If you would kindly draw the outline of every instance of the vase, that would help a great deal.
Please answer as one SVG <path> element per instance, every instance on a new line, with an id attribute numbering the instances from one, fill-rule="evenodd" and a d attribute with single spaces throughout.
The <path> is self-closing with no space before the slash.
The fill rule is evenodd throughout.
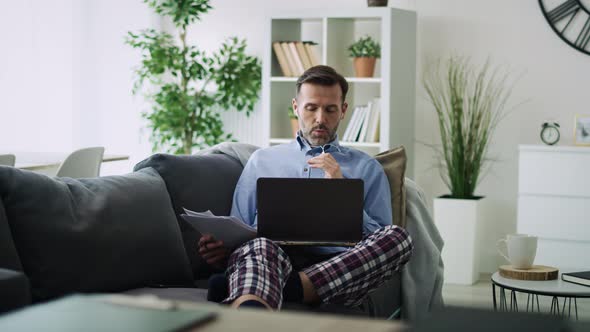
<path id="1" fill-rule="evenodd" d="M 384 7 L 388 5 L 388 0 L 367 0 L 368 6 L 371 7 Z"/>
<path id="2" fill-rule="evenodd" d="M 373 77 L 376 62 L 376 58 L 372 57 L 358 57 L 353 60 L 355 72 L 355 77 Z"/>
<path id="3" fill-rule="evenodd" d="M 483 239 L 481 223 L 484 217 L 484 206 L 487 202 L 485 198 L 473 199 L 461 199 L 449 198 L 444 196 L 434 199 L 434 220 L 437 227 L 444 242 L 442 253 L 442 257 L 444 265 L 444 282 L 449 284 L 472 285 L 479 279 L 480 269 L 481 244 Z"/>
<path id="4" fill-rule="evenodd" d="M 298 119 L 296 118 L 292 118 L 290 119 L 291 123 L 291 126 L 293 137 L 296 137 L 299 129 Z"/>

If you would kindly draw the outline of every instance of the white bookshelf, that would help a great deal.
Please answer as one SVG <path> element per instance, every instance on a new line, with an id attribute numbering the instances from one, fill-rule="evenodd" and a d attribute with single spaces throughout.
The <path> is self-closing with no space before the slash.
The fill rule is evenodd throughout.
<path id="1" fill-rule="evenodd" d="M 337 71 L 345 76 L 350 86 L 347 98 L 349 109 L 338 130 L 339 138 L 343 135 L 356 105 L 364 105 L 378 96 L 381 100 L 379 142 L 375 143 L 349 142 L 341 141 L 341 144 L 362 150 L 372 155 L 404 144 L 408 157 L 407 175 L 413 176 L 414 147 L 414 124 L 416 72 L 416 13 L 411 11 L 388 7 L 375 8 L 361 7 L 349 9 L 336 9 L 296 11 L 275 13 L 268 16 L 263 61 L 263 86 L 262 91 L 264 119 L 264 135 L 267 139 L 266 145 L 282 144 L 292 140 L 288 110 L 295 93 L 296 77 L 284 77 L 273 51 L 272 43 L 276 41 L 313 41 L 318 43 L 321 63 L 334 67 Z M 382 51 L 372 78 L 355 78 L 352 59 L 348 57 L 347 47 L 357 39 L 368 34 L 380 42 Z"/>

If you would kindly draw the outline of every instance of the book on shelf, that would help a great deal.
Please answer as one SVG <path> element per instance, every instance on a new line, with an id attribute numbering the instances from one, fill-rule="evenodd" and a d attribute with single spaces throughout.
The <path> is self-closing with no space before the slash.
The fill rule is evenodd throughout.
<path id="1" fill-rule="evenodd" d="M 354 126 L 352 130 L 352 135 L 350 139 L 351 142 L 358 142 L 359 137 L 362 127 L 366 112 L 369 110 L 366 106 L 359 106 L 359 114 L 354 124 Z"/>
<path id="2" fill-rule="evenodd" d="M 371 116 L 369 120 L 369 125 L 365 142 L 378 142 L 379 140 L 378 134 L 380 113 L 381 105 L 381 98 L 376 98 L 372 101 Z"/>
<path id="3" fill-rule="evenodd" d="M 358 116 L 358 106 L 353 109 L 351 114 L 352 114 L 349 120 L 342 138 L 343 141 L 350 141 L 350 137 L 352 136 L 352 130 L 353 124 Z"/>
<path id="4" fill-rule="evenodd" d="M 310 41 L 276 41 L 272 43 L 272 47 L 282 72 L 283 76 L 290 77 L 296 77 L 301 75 L 306 70 L 311 67 L 319 64 L 319 57 L 317 51 L 317 43 Z"/>
<path id="5" fill-rule="evenodd" d="M 582 285 L 589 286 L 590 286 L 590 271 L 582 271 L 580 272 L 562 273 L 561 278 L 565 281 Z"/>
<path id="6" fill-rule="evenodd" d="M 374 132 L 373 142 L 375 143 L 379 143 L 380 141 L 380 114 L 377 119 L 377 123 L 376 130 Z"/>
<path id="7" fill-rule="evenodd" d="M 306 70 L 312 67 L 311 61 L 307 53 L 304 45 L 303 42 L 297 41 L 295 44 L 297 51 L 298 54 L 303 64 L 304 70 Z"/>
<path id="8" fill-rule="evenodd" d="M 366 111 L 366 107 L 362 105 L 354 107 L 353 114 L 348 124 L 347 129 L 347 135 L 343 136 L 344 141 L 352 142 L 356 142 L 359 135 L 363 119 Z"/>
<path id="9" fill-rule="evenodd" d="M 317 43 L 310 41 L 304 41 L 303 43 L 305 47 L 307 54 L 310 59 L 312 66 L 316 66 L 321 64 L 320 58 L 318 50 L 318 46 Z"/>
<path id="10" fill-rule="evenodd" d="M 371 114 L 373 111 L 372 101 L 367 102 L 367 110 L 364 115 L 363 124 L 360 131 L 359 135 L 358 142 L 367 142 L 366 138 L 370 120 Z"/>
<path id="11" fill-rule="evenodd" d="M 291 74 L 291 76 L 297 76 L 298 71 L 295 64 L 295 60 L 293 58 L 291 53 L 290 48 L 287 42 L 281 42 L 281 47 L 287 59 L 287 61 Z"/>
<path id="12" fill-rule="evenodd" d="M 273 49 L 274 51 L 280 67 L 283 74 L 283 76 L 293 76 L 289 67 L 286 56 L 284 53 L 282 48 L 280 42 L 273 42 Z"/>
<path id="13" fill-rule="evenodd" d="M 343 141 L 373 143 L 379 141 L 379 128 L 380 108 L 381 98 L 376 98 L 370 101 L 369 101 L 367 105 L 356 106 L 348 123 L 342 138 Z"/>
<path id="14" fill-rule="evenodd" d="M 305 70 L 303 64 L 303 63 L 300 58 L 296 47 L 295 42 L 288 42 L 289 48 L 290 50 L 295 63 L 297 76 L 302 75 Z"/>

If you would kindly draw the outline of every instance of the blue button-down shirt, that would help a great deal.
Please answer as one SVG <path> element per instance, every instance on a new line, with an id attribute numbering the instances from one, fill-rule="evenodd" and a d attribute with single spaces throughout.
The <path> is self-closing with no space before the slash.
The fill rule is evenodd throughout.
<path id="1" fill-rule="evenodd" d="M 392 223 L 391 196 L 388 181 L 381 165 L 373 158 L 361 151 L 339 145 L 337 137 L 334 141 L 320 147 L 310 147 L 306 140 L 298 136 L 296 140 L 290 143 L 257 150 L 252 154 L 241 175 L 234 193 L 231 215 L 237 217 L 250 226 L 257 227 L 256 192 L 256 185 L 258 177 L 313 178 L 324 178 L 324 170 L 317 168 L 313 168 L 308 165 L 307 161 L 323 152 L 330 153 L 338 163 L 344 178 L 356 178 L 364 180 L 364 198 L 363 231 L 365 235 Z M 340 252 L 346 249 L 342 247 L 313 247 L 312 252 L 323 254 Z"/>

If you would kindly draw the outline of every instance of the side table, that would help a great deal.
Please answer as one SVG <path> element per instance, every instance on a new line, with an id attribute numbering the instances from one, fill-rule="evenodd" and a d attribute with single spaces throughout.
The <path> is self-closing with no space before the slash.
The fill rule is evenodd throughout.
<path id="1" fill-rule="evenodd" d="M 561 280 L 561 272 L 557 280 L 541 281 L 518 280 L 502 277 L 498 271 L 491 276 L 494 311 L 519 311 L 518 306 L 516 292 L 527 293 L 527 300 L 526 311 L 534 312 L 536 303 L 536 311 L 540 312 L 539 295 L 552 297 L 550 313 L 561 316 L 567 317 L 571 317 L 572 313 L 572 299 L 574 304 L 574 309 L 576 320 L 578 319 L 577 298 L 590 298 L 590 287 L 588 287 L 567 282 Z M 496 286 L 499 286 L 500 296 L 499 302 L 497 301 L 496 294 Z M 508 303 L 506 296 L 506 290 L 510 290 L 510 307 Z M 560 308 L 559 298 L 563 298 L 562 306 Z M 566 311 L 566 302 L 567 304 L 567 314 Z"/>

